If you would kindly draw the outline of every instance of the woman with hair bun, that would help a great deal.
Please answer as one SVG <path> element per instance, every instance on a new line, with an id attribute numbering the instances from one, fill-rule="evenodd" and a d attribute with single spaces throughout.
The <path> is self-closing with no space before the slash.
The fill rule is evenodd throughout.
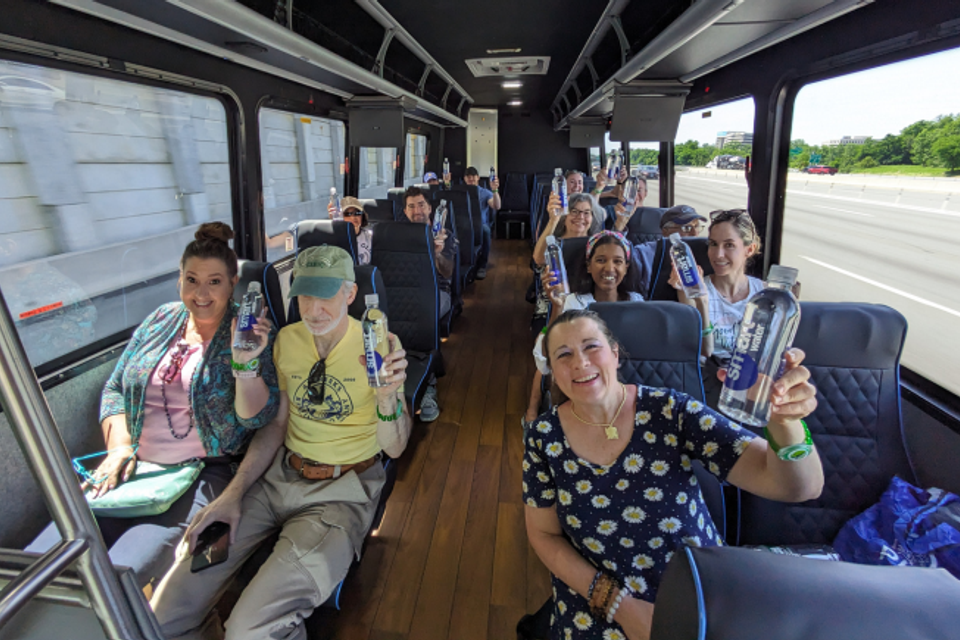
<path id="1" fill-rule="evenodd" d="M 239 306 L 233 301 L 233 291 L 238 281 L 238 258 L 227 242 L 235 236 L 231 228 L 222 222 L 202 223 L 181 257 L 178 283 L 179 301 L 164 304 L 140 323 L 102 391 L 100 421 L 106 444 L 105 457 L 84 485 L 88 498 L 102 497 L 126 481 L 135 479 L 138 462 L 169 466 L 203 461 L 202 470 L 189 488 L 162 514 L 142 517 L 97 517 L 113 563 L 134 568 L 142 588 L 161 577 L 174 561 L 175 549 L 194 514 L 218 496 L 232 478 L 234 466 L 257 430 L 273 420 L 279 403 L 279 390 L 271 352 L 273 328 L 269 319 L 261 316 L 253 327 L 260 344 L 251 352 L 231 349 Z M 60 539 L 55 525 L 50 525 L 26 550 L 43 553 Z"/>

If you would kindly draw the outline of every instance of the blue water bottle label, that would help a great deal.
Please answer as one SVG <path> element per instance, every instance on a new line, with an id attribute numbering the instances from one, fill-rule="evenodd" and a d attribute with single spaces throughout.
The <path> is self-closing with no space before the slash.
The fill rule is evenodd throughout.
<path id="1" fill-rule="evenodd" d="M 246 331 L 251 330 L 254 325 L 257 324 L 257 320 L 251 312 L 248 305 L 244 305 L 238 320 L 237 331 Z"/>
<path id="2" fill-rule="evenodd" d="M 689 262 L 683 260 L 678 267 L 678 272 L 684 287 L 694 287 L 698 285 L 698 275 L 696 271 Z"/>
<path id="3" fill-rule="evenodd" d="M 735 391 L 744 391 L 750 389 L 756 382 L 759 376 L 758 366 L 754 359 L 748 354 L 735 353 L 728 366 L 724 386 Z"/>
<path id="4" fill-rule="evenodd" d="M 372 326 L 364 330 L 363 337 L 367 373 L 369 377 L 374 377 L 381 368 L 383 361 L 382 357 L 376 350 L 377 339 L 375 330 Z"/>

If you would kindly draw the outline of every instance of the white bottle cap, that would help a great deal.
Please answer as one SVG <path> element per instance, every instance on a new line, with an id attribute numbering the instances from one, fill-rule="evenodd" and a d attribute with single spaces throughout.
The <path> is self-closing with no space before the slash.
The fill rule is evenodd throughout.
<path id="1" fill-rule="evenodd" d="M 555 168 L 555 176 L 561 176 L 563 175 L 563 171 L 562 168 Z"/>
<path id="2" fill-rule="evenodd" d="M 546 239 L 546 244 L 549 246 L 556 245 L 558 244 L 556 238 L 552 235 L 548 235 Z"/>
<path id="3" fill-rule="evenodd" d="M 379 306 L 379 298 L 378 294 L 366 294 L 365 297 L 365 302 L 366 306 Z"/>
<path id="4" fill-rule="evenodd" d="M 798 274 L 798 269 L 779 265 L 772 265 L 768 273 L 767 282 L 780 284 L 791 288 L 796 281 Z"/>
<path id="5" fill-rule="evenodd" d="M 672 233 L 669 237 L 669 238 L 673 243 L 677 243 L 682 241 L 681 237 L 679 233 Z"/>
<path id="6" fill-rule="evenodd" d="M 248 292 L 261 293 L 262 289 L 261 284 L 256 281 L 251 281 L 248 286 Z"/>
<path id="7" fill-rule="evenodd" d="M 336 187 L 331 187 L 330 192 L 331 195 L 336 195 L 337 192 Z"/>

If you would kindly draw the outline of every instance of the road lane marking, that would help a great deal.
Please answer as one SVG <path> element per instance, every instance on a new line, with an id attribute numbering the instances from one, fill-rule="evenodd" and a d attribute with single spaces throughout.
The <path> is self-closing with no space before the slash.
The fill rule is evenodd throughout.
<path id="1" fill-rule="evenodd" d="M 851 272 L 804 255 L 799 255 L 799 257 L 817 265 L 881 289 L 927 306 L 947 313 L 960 318 L 960 311 L 955 310 L 914 295 L 876 281 L 867 278 Z"/>
<path id="2" fill-rule="evenodd" d="M 913 205 L 905 205 L 872 200 L 865 200 L 858 198 L 854 198 L 821 193 L 811 192 L 788 188 L 785 193 L 789 194 L 823 198 L 834 200 L 850 202 L 866 205 L 888 207 L 900 210 L 907 210 L 946 216 L 951 217 L 960 217 L 960 212 L 948 211 L 928 207 L 924 207 Z M 678 176 L 679 177 L 706 182 L 717 183 L 733 186 L 737 186 L 746 189 L 746 184 L 734 183 L 706 178 L 702 178 L 691 176 Z"/>
<path id="3" fill-rule="evenodd" d="M 824 205 L 816 205 L 821 208 L 855 215 L 867 217 L 876 217 L 873 215 L 839 208 L 831 207 Z"/>

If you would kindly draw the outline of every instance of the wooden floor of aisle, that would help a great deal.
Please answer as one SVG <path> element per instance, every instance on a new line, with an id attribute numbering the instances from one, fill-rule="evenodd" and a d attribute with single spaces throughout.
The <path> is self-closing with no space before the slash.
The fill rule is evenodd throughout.
<path id="1" fill-rule="evenodd" d="M 447 372 L 438 385 L 441 418 L 432 424 L 416 424 L 407 450 L 399 461 L 398 478 L 378 534 L 368 540 L 364 556 L 344 585 L 341 611 L 321 613 L 316 636 L 341 640 L 513 640 L 519 617 L 540 607 L 550 593 L 549 574 L 527 543 L 521 494 L 522 431 L 520 423 L 534 369 L 529 328 L 532 307 L 523 298 L 531 279 L 529 247 L 526 241 L 495 241 L 487 278 L 470 286 L 465 293 L 463 313 L 455 323 L 453 334 L 441 345 Z"/>

